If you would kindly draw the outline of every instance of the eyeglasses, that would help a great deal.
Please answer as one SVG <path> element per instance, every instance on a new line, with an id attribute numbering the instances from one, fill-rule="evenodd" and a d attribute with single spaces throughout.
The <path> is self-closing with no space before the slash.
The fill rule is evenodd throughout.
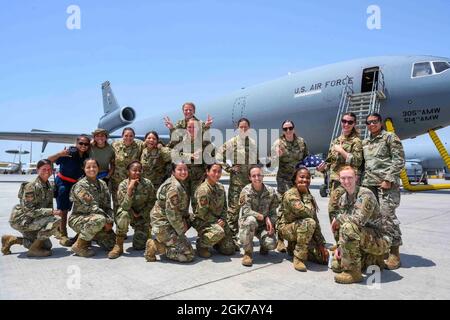
<path id="1" fill-rule="evenodd" d="M 290 126 L 292 127 L 287 127 L 281 128 L 284 130 L 282 131 L 286 131 L 285 132 L 294 130 L 294 127 Z"/>
<path id="2" fill-rule="evenodd" d="M 343 124 L 353 125 L 355 122 L 352 120 L 348 120 L 342 119 L 341 122 Z"/>
<path id="3" fill-rule="evenodd" d="M 379 120 L 368 120 L 367 122 L 366 120 L 366 125 L 377 124 L 379 123 Z"/>
<path id="4" fill-rule="evenodd" d="M 79 142 L 77 143 L 81 146 L 86 146 L 86 147 L 90 145 L 89 143 Z"/>

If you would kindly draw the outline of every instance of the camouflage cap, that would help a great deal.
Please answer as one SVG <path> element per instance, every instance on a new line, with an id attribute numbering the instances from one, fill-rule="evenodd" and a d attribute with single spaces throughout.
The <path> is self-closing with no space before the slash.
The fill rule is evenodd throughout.
<path id="1" fill-rule="evenodd" d="M 109 134 L 107 130 L 106 129 L 98 128 L 96 130 L 92 132 L 92 134 L 95 138 L 96 135 L 103 134 L 104 134 L 107 138 Z"/>

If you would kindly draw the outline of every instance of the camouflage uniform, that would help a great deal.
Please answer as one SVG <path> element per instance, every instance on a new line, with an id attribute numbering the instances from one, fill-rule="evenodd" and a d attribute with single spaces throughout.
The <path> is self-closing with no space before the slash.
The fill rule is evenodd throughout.
<path id="1" fill-rule="evenodd" d="M 279 203 L 279 199 L 277 193 L 274 188 L 263 184 L 263 189 L 259 192 L 254 189 L 251 184 L 249 184 L 243 188 L 240 195 L 241 217 L 239 220 L 240 234 L 239 234 L 241 243 L 245 252 L 253 252 L 253 237 L 256 236 L 260 241 L 260 246 L 266 251 L 275 249 L 276 245 L 276 237 L 275 232 L 271 236 L 267 233 L 265 220 L 267 216 L 270 219 L 274 228 L 275 228 L 277 217 L 277 210 Z M 264 220 L 260 221 L 256 219 L 258 212 L 264 216 Z"/>
<path id="2" fill-rule="evenodd" d="M 345 193 L 345 189 L 340 186 L 339 175 L 340 169 L 346 165 L 350 165 L 360 173 L 360 168 L 362 164 L 363 160 L 362 142 L 361 141 L 357 134 L 352 134 L 347 137 L 343 135 L 340 136 L 333 141 L 325 161 L 329 167 L 330 191 L 330 199 L 328 205 L 328 210 L 330 222 L 334 219 L 339 210 L 339 198 Z M 338 145 L 342 145 L 343 149 L 349 154 L 348 159 L 344 159 L 341 154 L 333 150 L 333 146 Z M 336 241 L 338 241 L 339 236 L 337 232 L 334 235 Z"/>
<path id="3" fill-rule="evenodd" d="M 304 139 L 295 135 L 293 141 L 287 141 L 283 134 L 279 139 L 276 140 L 274 144 L 271 152 L 272 152 L 271 162 L 278 162 L 278 168 L 276 180 L 277 180 L 277 191 L 282 195 L 293 186 L 292 179 L 293 172 L 295 171 L 295 166 L 307 156 L 308 156 L 308 149 Z M 283 151 L 282 155 L 278 157 L 277 152 L 278 147 Z"/>
<path id="4" fill-rule="evenodd" d="M 108 251 L 112 249 L 115 243 L 115 235 L 112 230 L 108 232 L 104 231 L 105 224 L 114 222 L 109 190 L 105 182 L 101 180 L 97 180 L 93 182 L 84 177 L 75 184 L 70 193 L 70 199 L 74 204 L 72 212 L 69 218 L 69 226 L 77 233 L 82 240 L 87 241 L 95 240 L 102 248 Z"/>
<path id="5" fill-rule="evenodd" d="M 202 130 L 202 134 L 204 138 L 207 138 L 207 132 L 209 129 L 209 127 L 206 127 L 205 123 L 193 115 L 191 119 L 188 120 L 184 119 L 178 120 L 171 130 L 169 130 L 171 139 L 167 146 L 168 147 L 172 149 L 179 143 L 183 140 L 183 139 L 182 135 L 177 138 L 173 136 L 173 133 L 178 129 L 182 129 L 186 130 L 188 121 L 192 119 L 199 122 L 201 126 Z"/>
<path id="6" fill-rule="evenodd" d="M 185 225 L 189 220 L 189 196 L 184 186 L 173 176 L 172 176 L 164 182 L 159 189 L 157 195 L 157 200 L 151 212 L 151 217 L 152 233 L 160 243 L 164 244 L 167 258 L 182 262 L 188 262 L 193 260 L 194 256 L 194 251 L 190 243 L 185 234 Z"/>
<path id="7" fill-rule="evenodd" d="M 140 161 L 141 161 L 143 168 L 143 177 L 150 180 L 157 191 L 160 186 L 167 178 L 168 167 L 170 167 L 171 161 L 171 150 L 166 147 L 162 147 L 161 149 L 157 148 L 150 149 L 146 148 L 143 149 Z"/>
<path id="8" fill-rule="evenodd" d="M 32 182 L 22 184 L 18 196 L 21 202 L 15 206 L 12 211 L 9 222 L 12 228 L 16 229 L 24 235 L 23 244 L 26 248 L 30 248 L 31 244 L 36 240 L 43 240 L 45 249 L 51 249 L 52 245 L 49 239 L 50 235 L 58 235 L 58 228 L 61 222 L 61 218 L 57 216 L 53 215 L 53 202 L 54 186 L 48 182 L 44 182 L 38 177 Z"/>
<path id="9" fill-rule="evenodd" d="M 398 246 L 402 245 L 402 241 L 400 227 L 400 222 L 395 213 L 395 209 L 400 205 L 400 171 L 404 168 L 405 162 L 403 146 L 398 136 L 393 133 L 382 130 L 380 134 L 375 137 L 371 136 L 363 141 L 363 149 L 365 164 L 364 173 L 362 183 L 363 186 L 369 188 L 375 195 L 379 201 L 383 222 L 388 233 L 392 240 L 392 246 Z M 389 181 L 393 185 L 389 190 L 382 190 L 379 187 L 383 181 Z"/>
<path id="10" fill-rule="evenodd" d="M 239 135 L 232 138 L 219 148 L 217 155 L 218 162 L 222 164 L 226 172 L 230 173 L 230 179 L 228 193 L 228 202 L 227 223 L 232 232 L 234 241 L 237 242 L 238 231 L 239 210 L 240 212 L 239 201 L 240 193 L 245 186 L 250 183 L 248 176 L 248 171 L 251 166 L 258 163 L 258 155 L 256 143 L 251 137 L 241 138 Z M 232 161 L 232 165 L 229 165 L 226 161 L 227 159 Z M 232 171 L 232 168 L 239 168 L 237 172 Z"/>
<path id="11" fill-rule="evenodd" d="M 339 224 L 339 246 L 341 250 L 342 257 L 340 261 L 340 266 L 343 271 L 360 271 L 362 267 L 362 253 L 377 256 L 383 255 L 388 252 L 391 244 L 391 238 L 383 231 L 382 217 L 378 203 L 373 193 L 367 188 L 356 186 L 355 194 L 351 196 L 347 193 L 341 196 L 339 204 L 340 208 L 339 213 L 336 218 Z"/>
<path id="12" fill-rule="evenodd" d="M 180 156 L 186 164 L 188 169 L 189 174 L 188 178 L 185 183 L 187 185 L 193 211 L 195 212 L 197 204 L 195 193 L 196 189 L 202 184 L 204 180 L 206 175 L 206 171 L 207 163 L 213 162 L 214 151 L 212 148 L 212 144 L 207 140 L 200 141 L 200 135 L 193 139 L 187 134 L 185 142 L 187 141 L 187 145 L 183 145 L 184 148 L 188 146 L 188 150 L 184 149 L 180 151 Z M 200 159 L 194 159 L 193 156 L 195 152 L 200 153 Z"/>
<path id="13" fill-rule="evenodd" d="M 222 184 L 218 183 L 211 185 L 206 180 L 198 188 L 195 193 L 198 205 L 194 215 L 193 225 L 198 232 L 197 249 L 202 248 L 210 248 L 214 246 L 221 253 L 227 255 L 233 254 L 235 250 L 233 244 L 231 231 L 226 221 L 227 207 L 225 190 Z M 225 223 L 224 227 L 222 227 L 216 222 L 221 218 Z"/>
<path id="14" fill-rule="evenodd" d="M 116 212 L 118 208 L 118 204 L 117 195 L 119 184 L 128 177 L 127 168 L 128 164 L 136 160 L 140 160 L 143 147 L 143 141 L 135 139 L 133 143 L 129 146 L 126 146 L 122 140 L 112 142 L 112 146 L 115 152 L 115 169 L 113 174 L 111 178 L 111 191 L 112 195 L 114 212 Z"/>
<path id="15" fill-rule="evenodd" d="M 123 180 L 119 186 L 118 197 L 119 208 L 115 216 L 116 228 L 117 237 L 125 237 L 128 231 L 129 224 L 133 227 L 134 231 L 133 242 L 133 248 L 137 250 L 141 250 L 145 249 L 146 242 L 150 236 L 151 231 L 150 218 L 150 212 L 154 205 L 156 200 L 156 192 L 150 180 L 143 178 L 142 177 L 135 188 L 131 197 L 128 196 L 127 190 L 129 182 L 129 179 Z M 136 218 L 134 214 L 139 214 L 139 217 Z"/>
<path id="16" fill-rule="evenodd" d="M 281 213 L 281 217 L 278 221 L 278 229 L 281 236 L 289 242 L 295 243 L 294 256 L 303 261 L 310 260 L 322 264 L 326 264 L 325 260 L 319 248 L 325 244 L 325 240 L 321 232 L 319 221 L 317 217 L 315 201 L 314 197 L 310 194 L 300 194 L 295 186 L 286 192 L 283 196 L 280 209 Z"/>

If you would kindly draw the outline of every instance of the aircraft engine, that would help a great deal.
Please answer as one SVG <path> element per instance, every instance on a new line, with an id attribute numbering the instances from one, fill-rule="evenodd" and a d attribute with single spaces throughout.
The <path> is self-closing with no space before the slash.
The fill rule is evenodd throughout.
<path id="1" fill-rule="evenodd" d="M 130 124 L 134 121 L 136 117 L 136 113 L 133 108 L 128 106 L 123 107 L 115 110 L 102 116 L 98 124 L 98 127 L 108 130 L 110 133 L 120 128 Z"/>

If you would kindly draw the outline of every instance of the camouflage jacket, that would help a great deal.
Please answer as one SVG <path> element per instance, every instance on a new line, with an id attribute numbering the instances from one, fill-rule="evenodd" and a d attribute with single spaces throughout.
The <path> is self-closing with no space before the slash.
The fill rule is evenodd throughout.
<path id="1" fill-rule="evenodd" d="M 178 181 L 174 176 L 170 176 L 159 188 L 157 194 L 157 200 L 151 212 L 151 219 L 152 229 L 154 233 L 157 233 L 159 229 L 170 226 L 180 235 L 184 234 L 184 223 L 189 217 L 189 196 L 183 184 Z"/>
<path id="2" fill-rule="evenodd" d="M 353 134 L 347 137 L 342 135 L 335 139 L 332 143 L 325 162 L 329 165 L 330 179 L 332 180 L 339 181 L 339 173 L 340 169 L 346 165 L 349 165 L 356 169 L 359 173 L 363 161 L 363 157 L 362 144 L 361 140 L 357 134 Z M 334 150 L 334 145 L 341 145 L 341 142 L 343 148 L 349 155 L 347 159 L 344 159 L 342 155 Z"/>
<path id="3" fill-rule="evenodd" d="M 143 147 L 143 141 L 135 139 L 133 143 L 129 146 L 126 146 L 122 140 L 112 142 L 112 146 L 115 152 L 115 170 L 112 179 L 118 184 L 122 181 L 127 178 L 127 169 L 128 164 L 135 160 L 140 160 Z"/>
<path id="4" fill-rule="evenodd" d="M 296 135 L 295 136 L 293 141 L 287 141 L 283 134 L 280 138 L 275 141 L 272 147 L 271 154 L 271 163 L 278 163 L 278 171 L 277 176 L 290 178 L 295 170 L 295 166 L 307 156 L 308 156 L 308 149 L 304 139 Z M 281 156 L 277 156 L 277 148 L 280 148 L 282 152 Z"/>
<path id="5" fill-rule="evenodd" d="M 10 221 L 18 222 L 16 221 L 24 219 L 30 222 L 31 219 L 35 219 L 41 216 L 47 216 L 53 212 L 53 203 L 54 185 L 48 181 L 44 183 L 38 176 L 34 181 L 22 184 L 19 191 L 18 196 L 21 203 L 14 206 Z"/>
<path id="6" fill-rule="evenodd" d="M 362 142 L 365 163 L 362 186 L 379 186 L 384 180 L 400 185 L 400 173 L 405 164 L 405 157 L 402 144 L 398 136 L 393 133 L 382 130 L 380 134 L 375 137 L 370 136 Z"/>
<path id="7" fill-rule="evenodd" d="M 155 186 L 162 184 L 163 180 L 167 173 L 167 167 L 171 162 L 171 150 L 165 146 L 160 149 L 156 148 L 150 150 L 146 148 L 142 151 L 141 160 L 140 158 L 143 168 L 143 177 L 149 179 Z"/>
<path id="8" fill-rule="evenodd" d="M 257 192 L 250 183 L 243 188 L 240 194 L 240 198 L 239 202 L 241 209 L 241 218 L 245 218 L 249 216 L 252 216 L 256 218 L 257 214 L 262 214 L 264 218 L 269 217 L 273 225 L 275 226 L 277 218 L 277 209 L 279 205 L 279 198 L 277 193 L 275 189 L 267 185 L 263 184 L 263 189 L 261 192 Z M 261 221 L 257 220 L 259 227 L 265 226 L 265 220 Z"/>
<path id="9" fill-rule="evenodd" d="M 317 206 L 314 197 L 310 193 L 306 194 L 300 194 L 296 187 L 291 187 L 283 196 L 281 205 L 279 211 L 280 209 L 278 224 L 277 228 L 281 228 L 288 224 L 294 223 L 296 221 L 301 220 L 307 218 L 311 218 L 315 220 L 316 224 L 316 228 L 314 232 L 313 239 L 319 244 L 325 244 L 325 239 L 321 232 L 320 224 L 317 215 Z"/>
<path id="10" fill-rule="evenodd" d="M 197 227 L 201 227 L 206 225 L 210 225 L 216 223 L 220 218 L 226 223 L 227 212 L 227 208 L 226 195 L 225 190 L 223 185 L 219 183 L 212 185 L 207 181 L 205 181 L 199 186 L 195 192 L 195 197 L 197 201 L 198 205 L 195 213 L 194 214 L 194 225 Z"/>
<path id="11" fill-rule="evenodd" d="M 215 159 L 214 156 L 215 154 L 214 145 L 212 145 L 210 141 L 206 140 L 200 140 L 198 136 L 192 140 L 189 135 L 183 142 L 183 148 L 179 152 L 180 159 L 182 159 L 186 164 L 189 170 L 196 167 L 200 168 L 204 172 L 208 163 L 213 163 Z M 198 155 L 198 159 L 194 159 L 194 155 Z"/>
<path id="12" fill-rule="evenodd" d="M 132 196 L 128 196 L 127 190 L 129 182 L 129 178 L 121 182 L 118 189 L 118 201 L 121 209 L 128 211 L 132 210 L 134 213 L 143 215 L 150 216 L 150 212 L 154 205 L 156 200 L 156 192 L 153 185 L 149 179 L 141 178 L 138 184 L 134 189 Z"/>
<path id="13" fill-rule="evenodd" d="M 233 165 L 240 165 L 240 174 L 247 176 L 248 174 L 248 169 L 251 165 L 259 163 L 258 158 L 258 152 L 256 143 L 251 137 L 242 138 L 238 135 L 225 142 L 218 150 L 216 158 L 219 163 L 221 163 L 225 171 L 230 172 Z M 227 161 L 228 159 L 231 163 L 231 166 Z"/>
<path id="14" fill-rule="evenodd" d="M 111 200 L 109 191 L 106 183 L 102 180 L 97 180 L 93 182 L 84 177 L 73 186 L 70 193 L 70 199 L 73 203 L 72 214 L 88 215 L 95 214 L 104 215 L 107 219 L 107 223 L 114 223 L 113 215 L 113 211 L 111 207 Z"/>
<path id="15" fill-rule="evenodd" d="M 356 186 L 355 194 L 351 197 L 347 192 L 343 194 L 339 200 L 339 212 L 336 218 L 340 224 L 347 222 L 353 223 L 360 227 L 367 227 L 381 230 L 382 224 L 379 205 L 375 196 L 372 191 L 364 187 Z"/>
<path id="16" fill-rule="evenodd" d="M 181 119 L 176 122 L 172 129 L 169 130 L 170 132 L 171 139 L 167 146 L 167 147 L 172 148 L 174 148 L 177 144 L 181 142 L 183 138 L 182 136 L 177 137 L 179 138 L 174 137 L 173 133 L 178 129 L 182 129 L 186 130 L 188 121 L 185 119 Z M 192 118 L 200 123 L 202 132 L 202 136 L 206 138 L 207 136 L 207 132 L 209 129 L 209 127 L 206 127 L 205 123 L 193 115 Z"/>

